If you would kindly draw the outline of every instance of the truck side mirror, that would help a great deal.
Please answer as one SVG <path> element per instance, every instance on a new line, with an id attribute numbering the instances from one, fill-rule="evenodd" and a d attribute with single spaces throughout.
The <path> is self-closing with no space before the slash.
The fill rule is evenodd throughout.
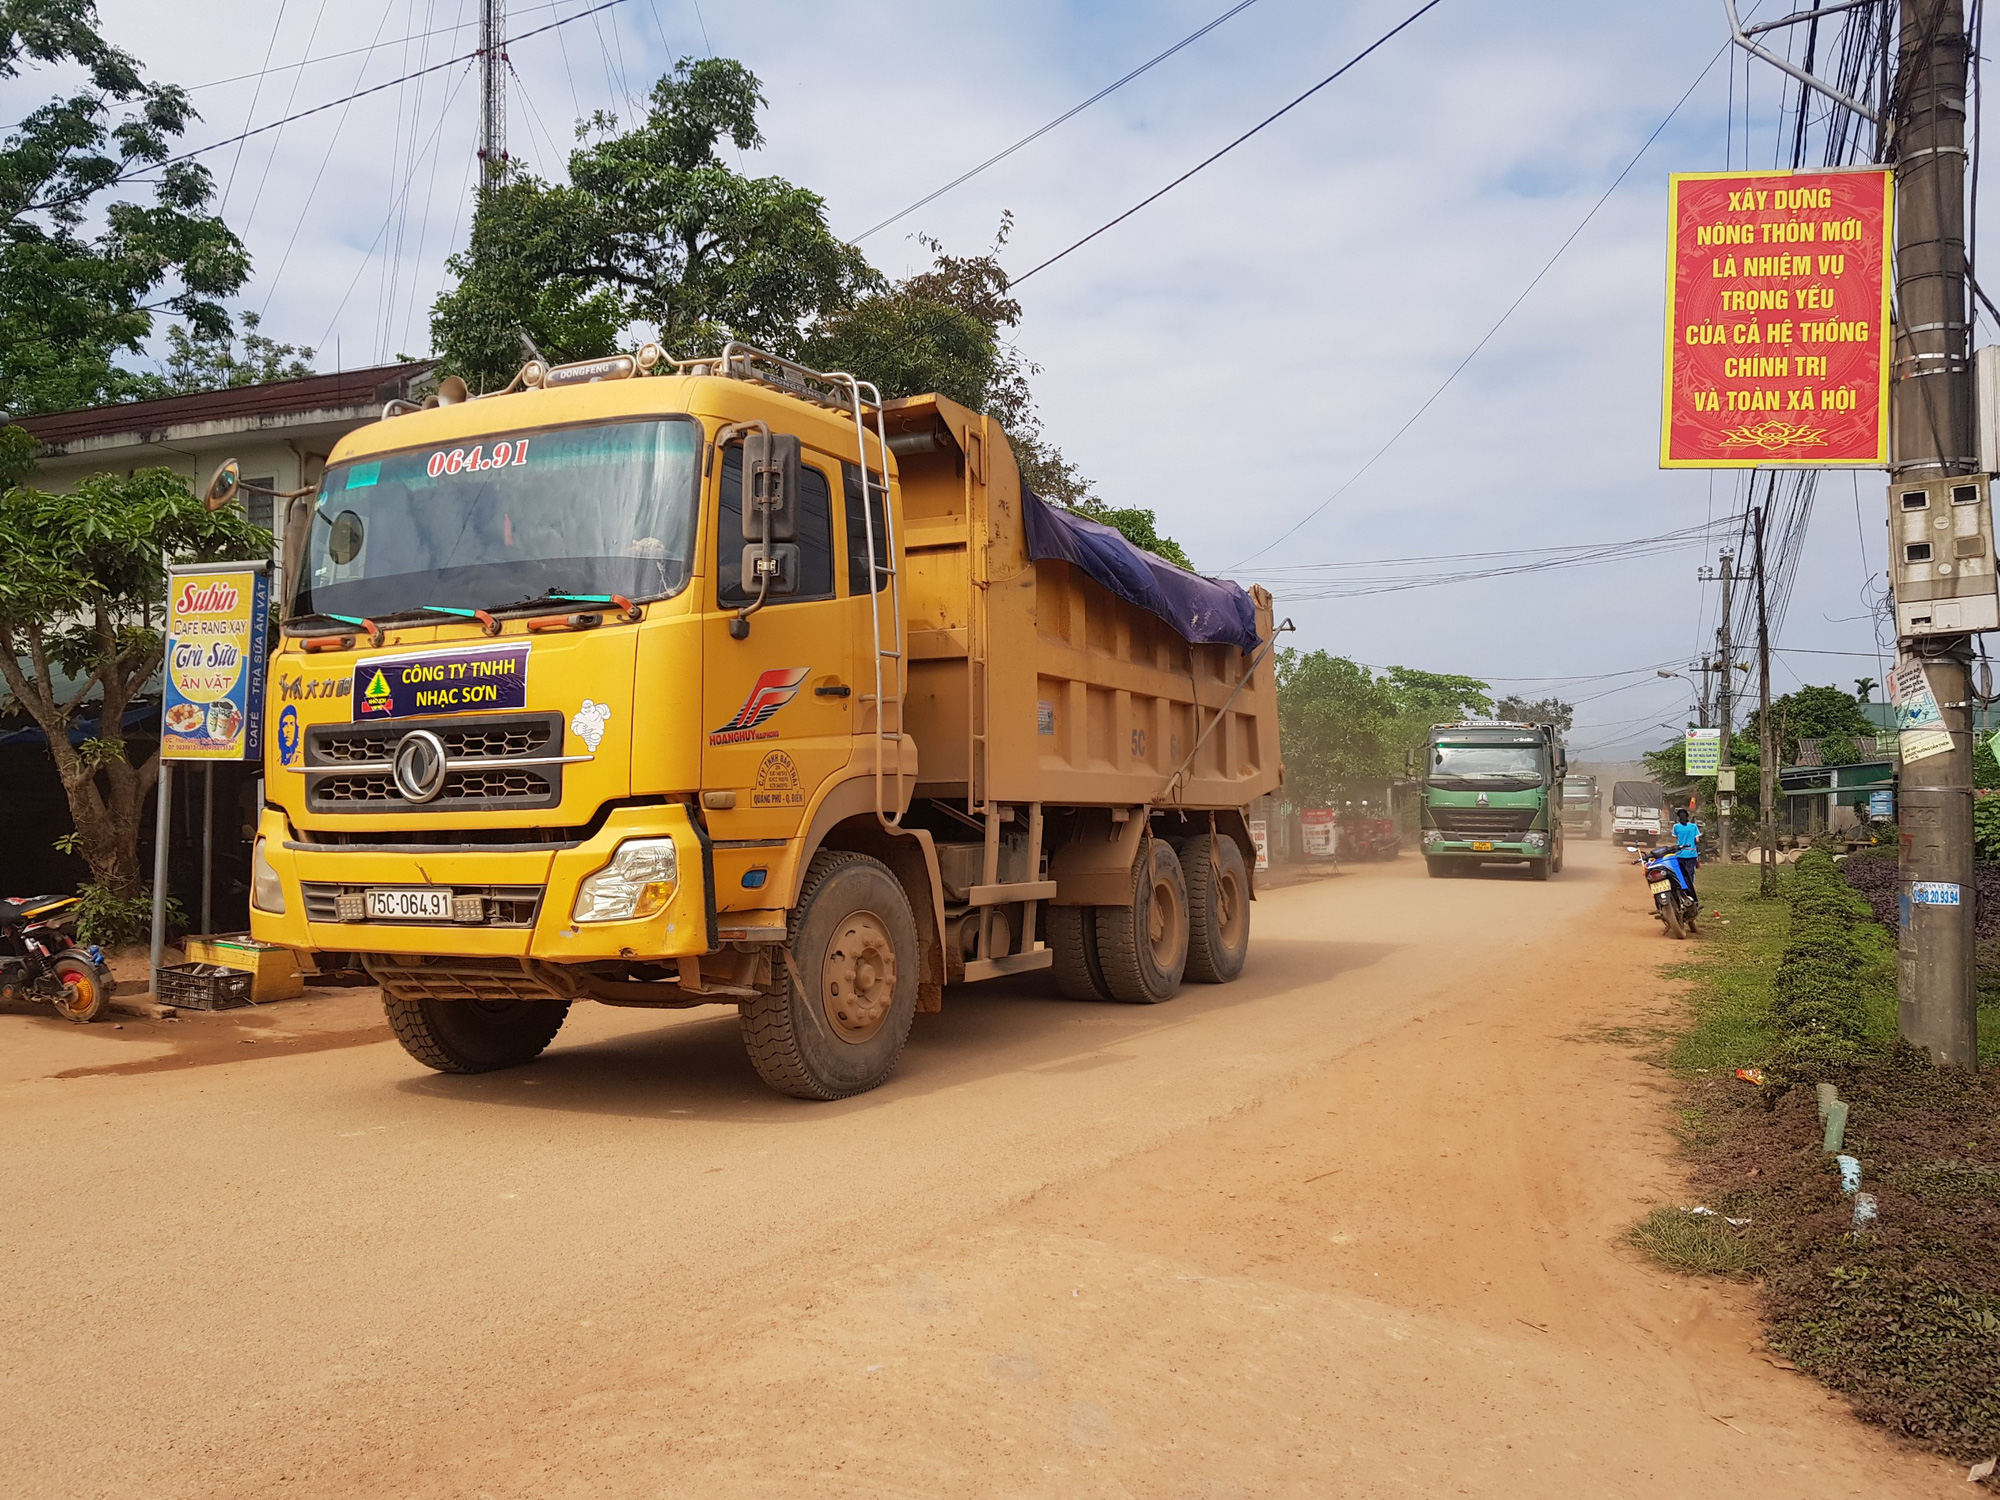
<path id="1" fill-rule="evenodd" d="M 755 590 L 759 580 L 768 577 L 768 594 L 775 595 L 796 593 L 798 585 L 800 548 L 794 543 L 774 543 L 768 546 L 754 543 L 743 548 L 741 554 L 741 585 L 745 591 Z"/>
<path id="2" fill-rule="evenodd" d="M 790 542 L 796 538 L 802 455 L 800 439 L 794 435 L 751 432 L 743 440 L 741 518 L 743 540 L 750 543 L 766 540 L 763 515 L 769 513 L 768 540 Z M 745 583 L 752 578 L 746 566 Z"/>
<path id="3" fill-rule="evenodd" d="M 1405 778 L 1413 781 L 1416 777 L 1415 754 L 1414 750 L 1406 749 L 1404 770 Z"/>

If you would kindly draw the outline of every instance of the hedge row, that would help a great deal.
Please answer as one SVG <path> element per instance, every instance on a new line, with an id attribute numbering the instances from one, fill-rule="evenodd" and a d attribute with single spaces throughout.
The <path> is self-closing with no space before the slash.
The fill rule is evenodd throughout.
<path id="1" fill-rule="evenodd" d="M 1774 978 L 1772 1014 L 1781 1038 L 1775 1061 L 1789 1072 L 1804 1073 L 1860 1059 L 1866 1033 L 1866 1013 L 1858 984 L 1864 960 L 1854 936 L 1855 923 L 1869 912 L 1825 851 L 1809 850 L 1793 866 L 1788 895 L 1791 907 L 1790 933 Z"/>

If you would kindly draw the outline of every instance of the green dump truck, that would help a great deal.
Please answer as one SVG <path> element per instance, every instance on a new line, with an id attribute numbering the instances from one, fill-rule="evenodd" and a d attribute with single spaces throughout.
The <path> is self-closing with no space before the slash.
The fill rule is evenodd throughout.
<path id="1" fill-rule="evenodd" d="M 1594 840 L 1603 836 L 1602 817 L 1602 794 L 1595 776 L 1586 774 L 1570 774 L 1564 778 L 1561 804 L 1562 822 L 1565 832 L 1578 834 L 1584 838 Z"/>
<path id="2" fill-rule="evenodd" d="M 1544 880 L 1562 869 L 1564 832 L 1562 815 L 1566 760 L 1557 729 L 1553 725 L 1489 721 L 1433 725 L 1427 737 L 1421 818 L 1421 845 L 1432 878 L 1474 873 L 1484 864 L 1502 862 L 1526 864 L 1535 879 Z"/>

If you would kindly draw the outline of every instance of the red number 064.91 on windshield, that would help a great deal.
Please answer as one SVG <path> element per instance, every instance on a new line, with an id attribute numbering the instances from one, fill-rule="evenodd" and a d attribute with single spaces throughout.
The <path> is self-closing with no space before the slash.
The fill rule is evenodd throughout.
<path id="1" fill-rule="evenodd" d="M 431 478 L 490 470 L 502 467 L 525 465 L 528 459 L 529 439 L 510 442 L 505 440 L 494 443 L 489 452 L 484 445 L 441 451 L 432 454 L 427 463 L 427 472 Z"/>

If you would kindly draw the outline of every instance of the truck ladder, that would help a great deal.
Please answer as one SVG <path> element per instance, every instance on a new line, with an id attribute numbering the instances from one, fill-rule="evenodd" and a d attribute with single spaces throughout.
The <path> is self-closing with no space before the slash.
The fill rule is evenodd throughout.
<path id="1" fill-rule="evenodd" d="M 868 553 L 870 590 L 869 603 L 874 652 L 875 776 L 877 817 L 886 828 L 896 829 L 906 804 L 902 739 L 903 716 L 904 624 L 887 475 L 890 454 L 879 388 L 846 372 L 834 372 L 826 378 L 847 387 L 857 434 L 857 451 Z M 878 449 L 883 465 L 881 546 L 878 552 L 875 522 L 875 487 L 871 485 L 866 443 L 868 428 L 864 408 L 864 387 L 874 411 Z M 887 753 L 892 742 L 895 749 L 895 796 L 887 796 Z M 885 647 L 881 611 L 885 591 L 891 612 L 889 643 Z M 880 587 L 886 577 L 889 589 Z"/>

